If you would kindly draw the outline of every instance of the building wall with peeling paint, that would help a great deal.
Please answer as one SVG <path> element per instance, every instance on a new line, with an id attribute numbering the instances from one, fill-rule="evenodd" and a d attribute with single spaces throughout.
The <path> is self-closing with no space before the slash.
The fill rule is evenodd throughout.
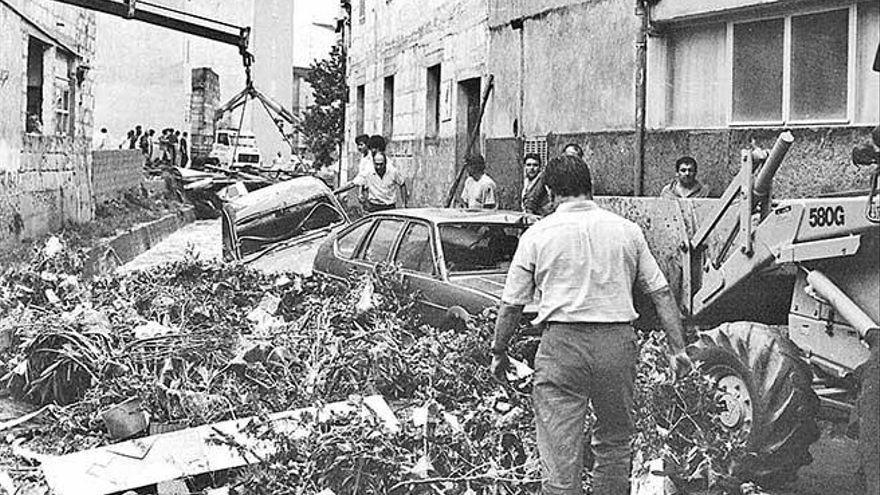
<path id="1" fill-rule="evenodd" d="M 852 147 L 867 140 L 871 127 L 879 122 L 880 77 L 869 69 L 880 37 L 880 6 L 875 2 L 853 0 L 823 6 L 790 0 L 661 0 L 654 5 L 648 47 L 648 119 L 643 181 L 645 195 L 655 195 L 673 178 L 675 158 L 691 154 L 700 162 L 700 175 L 719 196 L 738 169 L 740 150 L 755 144 L 769 148 L 780 131 L 791 128 L 797 141 L 777 177 L 775 188 L 780 196 L 799 197 L 867 187 L 868 172 L 851 165 L 850 154 Z M 488 111 L 487 140 L 506 145 L 494 147 L 507 150 L 528 148 L 530 143 L 546 143 L 548 157 L 558 153 L 567 142 L 578 142 L 584 149 L 599 194 L 626 195 L 634 194 L 635 164 L 635 50 L 634 43 L 639 25 L 632 3 L 610 0 L 489 0 L 489 72 L 495 75 L 497 86 Z M 732 51 L 721 30 L 717 57 L 709 57 L 698 35 L 679 49 L 678 57 L 705 57 L 691 59 L 692 71 L 717 74 L 709 86 L 691 88 L 695 108 L 716 112 L 712 117 L 698 116 L 683 124 L 670 119 L 670 87 L 681 82 L 670 73 L 674 68 L 668 49 L 679 33 L 693 31 L 704 37 L 703 26 L 718 25 L 722 31 L 740 22 L 768 19 L 791 19 L 836 9 L 844 9 L 850 17 L 846 116 L 799 121 L 792 116 L 778 122 L 742 123 L 731 117 Z M 514 163 L 500 166 L 514 172 Z M 718 95 L 701 93 L 708 87 Z M 787 98 L 795 84 L 787 84 Z"/>
<path id="2" fill-rule="evenodd" d="M 90 68 L 93 63 L 95 32 L 95 14 L 45 0 L 5 0 L 0 6 L 0 115 L 0 246 L 10 245 L 20 240 L 33 238 L 60 227 L 65 223 L 91 221 L 93 208 L 90 180 L 90 151 L 92 131 L 93 81 Z M 42 101 L 39 111 L 30 112 L 41 121 L 41 126 L 26 127 L 29 84 L 32 88 L 32 100 L 37 93 Z M 29 45 L 33 45 L 32 58 L 42 64 L 41 71 L 33 61 L 30 82 L 28 70 Z"/>

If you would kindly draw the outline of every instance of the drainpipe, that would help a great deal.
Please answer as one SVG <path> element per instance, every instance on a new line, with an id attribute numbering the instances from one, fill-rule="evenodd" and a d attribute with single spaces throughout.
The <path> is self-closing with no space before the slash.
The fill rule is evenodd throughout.
<path id="1" fill-rule="evenodd" d="M 640 21 L 635 41 L 636 51 L 635 90 L 635 127 L 634 172 L 634 196 L 643 196 L 645 145 L 646 81 L 647 63 L 647 56 L 646 43 L 649 19 L 644 0 L 636 0 L 636 7 L 635 12 Z"/>

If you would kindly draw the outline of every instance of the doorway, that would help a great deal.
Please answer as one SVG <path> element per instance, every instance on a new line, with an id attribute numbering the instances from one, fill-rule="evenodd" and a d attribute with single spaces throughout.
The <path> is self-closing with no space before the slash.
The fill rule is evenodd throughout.
<path id="1" fill-rule="evenodd" d="M 476 136 L 471 152 L 473 154 L 482 153 L 482 147 L 480 137 L 480 124 L 479 120 L 481 89 L 481 79 L 477 77 L 458 81 L 456 132 L 456 155 L 459 166 L 463 166 L 469 140 L 472 136 Z"/>

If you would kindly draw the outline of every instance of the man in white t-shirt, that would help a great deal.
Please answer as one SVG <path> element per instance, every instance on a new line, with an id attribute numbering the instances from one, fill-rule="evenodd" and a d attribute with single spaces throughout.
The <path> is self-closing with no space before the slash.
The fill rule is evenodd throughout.
<path id="1" fill-rule="evenodd" d="M 485 160 L 480 154 L 469 156 L 466 160 L 466 165 L 468 168 L 468 175 L 463 187 L 460 200 L 460 204 L 464 207 L 470 209 L 495 209 L 497 205 L 495 195 L 496 185 L 493 179 L 485 173 Z"/>
<path id="2" fill-rule="evenodd" d="M 361 187 L 360 196 L 365 210 L 369 213 L 397 208 L 397 196 L 399 192 L 401 207 L 406 207 L 407 199 L 407 192 L 404 179 L 397 169 L 392 165 L 387 163 L 385 153 L 377 151 L 373 155 L 373 169 L 364 174 L 359 174 L 352 182 Z"/>
<path id="3" fill-rule="evenodd" d="M 355 142 L 357 149 L 361 156 L 358 162 L 358 175 L 369 173 L 373 169 L 372 155 L 369 148 L 369 143 L 370 137 L 364 133 L 355 137 Z"/>

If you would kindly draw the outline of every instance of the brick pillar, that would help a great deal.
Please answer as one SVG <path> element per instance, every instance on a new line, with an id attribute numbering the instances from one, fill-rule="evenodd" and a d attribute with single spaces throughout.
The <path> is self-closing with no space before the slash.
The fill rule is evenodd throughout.
<path id="1" fill-rule="evenodd" d="M 197 68 L 192 70 L 192 88 L 190 108 L 191 133 L 190 142 L 192 159 L 207 157 L 213 144 L 214 128 L 214 112 L 220 104 L 220 89 L 219 76 L 210 68 Z"/>

